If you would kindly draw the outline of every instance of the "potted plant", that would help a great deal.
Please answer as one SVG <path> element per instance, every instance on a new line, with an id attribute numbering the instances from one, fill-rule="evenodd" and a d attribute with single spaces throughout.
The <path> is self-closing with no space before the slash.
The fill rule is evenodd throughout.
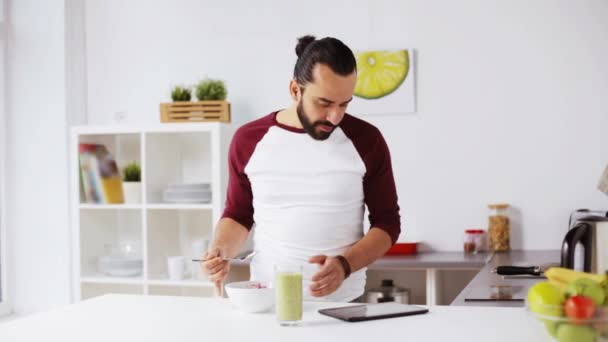
<path id="1" fill-rule="evenodd" d="M 199 101 L 224 101 L 227 96 L 227 92 L 226 87 L 223 81 L 219 80 L 211 79 L 206 79 L 199 82 L 196 86 L 196 96 Z"/>
<path id="2" fill-rule="evenodd" d="M 125 166 L 123 169 L 123 195 L 125 203 L 141 203 L 141 168 L 139 164 L 135 160 Z"/>
<path id="3" fill-rule="evenodd" d="M 230 122 L 230 103 L 226 101 L 227 93 L 227 89 L 225 84 L 222 80 L 206 78 L 196 84 L 193 89 L 182 86 L 175 86 L 172 91 L 171 96 L 174 102 L 165 103 L 161 103 L 160 107 L 161 121 L 170 123 L 177 122 Z M 190 101 L 192 90 L 198 101 Z"/>
<path id="4" fill-rule="evenodd" d="M 171 92 L 171 97 L 174 102 L 182 101 L 186 101 L 186 102 L 191 100 L 191 89 L 187 87 L 183 86 L 174 86 Z"/>

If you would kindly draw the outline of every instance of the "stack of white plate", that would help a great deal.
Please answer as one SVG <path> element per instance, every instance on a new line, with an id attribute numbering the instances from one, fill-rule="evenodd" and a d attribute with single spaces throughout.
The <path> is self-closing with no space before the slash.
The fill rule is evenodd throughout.
<path id="1" fill-rule="evenodd" d="M 143 259 L 131 256 L 111 255 L 98 257 L 98 268 L 101 273 L 111 276 L 120 277 L 136 276 L 142 274 L 143 264 Z"/>
<path id="2" fill-rule="evenodd" d="M 184 184 L 170 184 L 164 192 L 164 201 L 172 203 L 211 203 L 211 189 L 209 183 L 186 183 Z"/>

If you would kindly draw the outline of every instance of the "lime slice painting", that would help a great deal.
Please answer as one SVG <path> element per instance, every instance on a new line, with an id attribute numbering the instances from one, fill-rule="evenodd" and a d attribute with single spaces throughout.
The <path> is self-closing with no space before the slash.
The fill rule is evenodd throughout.
<path id="1" fill-rule="evenodd" d="M 363 112 L 391 113 L 404 112 L 414 112 L 414 107 L 413 62 L 411 50 L 377 50 L 373 51 L 360 51 L 355 53 L 357 65 L 357 81 L 354 92 L 357 102 L 354 107 L 361 108 Z"/>

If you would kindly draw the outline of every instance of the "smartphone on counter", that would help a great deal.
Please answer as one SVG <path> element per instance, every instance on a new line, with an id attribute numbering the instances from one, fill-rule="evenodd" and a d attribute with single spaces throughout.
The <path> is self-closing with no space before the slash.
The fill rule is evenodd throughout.
<path id="1" fill-rule="evenodd" d="M 421 307 L 394 302 L 385 302 L 387 303 L 367 304 L 343 307 L 335 308 L 322 309 L 318 311 L 321 314 L 349 322 L 356 322 L 407 316 L 429 313 L 428 309 Z"/>

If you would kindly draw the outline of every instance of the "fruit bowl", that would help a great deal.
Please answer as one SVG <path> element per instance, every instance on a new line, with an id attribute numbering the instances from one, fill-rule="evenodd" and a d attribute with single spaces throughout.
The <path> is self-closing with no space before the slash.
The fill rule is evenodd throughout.
<path id="1" fill-rule="evenodd" d="M 558 267 L 552 267 L 545 271 L 546 281 L 537 282 L 528 290 L 526 302 L 526 310 L 544 325 L 548 333 L 560 342 L 585 342 L 608 341 L 608 274 L 597 274 L 584 272 Z"/>
<path id="2" fill-rule="evenodd" d="M 566 305 L 547 305 L 526 301 L 526 311 L 532 316 L 545 326 L 547 332 L 556 340 L 560 342 L 600 342 L 608 341 L 608 306 L 590 306 L 585 303 L 577 306 L 571 305 L 566 301 Z"/>

